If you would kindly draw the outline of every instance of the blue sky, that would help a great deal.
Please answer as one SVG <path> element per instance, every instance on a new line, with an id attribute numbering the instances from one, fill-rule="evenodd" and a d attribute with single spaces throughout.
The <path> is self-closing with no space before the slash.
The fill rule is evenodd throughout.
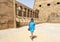
<path id="1" fill-rule="evenodd" d="M 34 2 L 34 0 L 16 0 L 18 1 L 31 8 L 33 8 Z"/>

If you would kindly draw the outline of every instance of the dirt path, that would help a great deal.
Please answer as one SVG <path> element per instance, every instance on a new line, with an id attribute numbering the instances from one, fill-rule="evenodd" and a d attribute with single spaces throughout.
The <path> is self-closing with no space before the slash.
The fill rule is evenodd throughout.
<path id="1" fill-rule="evenodd" d="M 10 29 L 4 30 L 0 30 L 0 42 L 56 42 L 60 42 L 60 24 L 55 24 L 43 23 L 45 24 L 40 24 L 36 25 L 34 35 L 35 36 L 37 37 L 32 40 L 34 41 L 31 40 L 30 36 L 30 32 L 27 30 L 28 26 L 26 26 L 16 29 Z"/>

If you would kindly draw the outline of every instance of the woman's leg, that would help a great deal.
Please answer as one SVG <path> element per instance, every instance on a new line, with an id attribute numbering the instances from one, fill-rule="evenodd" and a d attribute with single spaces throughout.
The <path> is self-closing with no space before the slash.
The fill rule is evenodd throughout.
<path id="1" fill-rule="evenodd" d="M 31 32 L 31 37 L 33 37 L 33 32 Z"/>

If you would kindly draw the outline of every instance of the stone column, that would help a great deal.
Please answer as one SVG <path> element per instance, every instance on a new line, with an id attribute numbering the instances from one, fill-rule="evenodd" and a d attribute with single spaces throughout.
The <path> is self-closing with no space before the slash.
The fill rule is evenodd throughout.
<path id="1" fill-rule="evenodd" d="M 23 13 L 24 15 L 24 8 L 22 8 L 22 20 L 24 18 Z"/>
<path id="2" fill-rule="evenodd" d="M 31 11 L 29 11 L 29 18 L 31 18 L 30 15 L 31 15 Z"/>
<path id="3" fill-rule="evenodd" d="M 27 13 L 28 15 L 28 10 L 26 8 L 26 20 L 28 18 Z"/>
<path id="4" fill-rule="evenodd" d="M 30 14 L 31 12 L 29 10 L 29 17 L 30 19 Z"/>
<path id="5" fill-rule="evenodd" d="M 32 10 L 30 13 L 30 17 L 32 18 Z"/>
<path id="6" fill-rule="evenodd" d="M 34 19 L 35 17 L 35 11 L 34 13 Z"/>
<path id="7" fill-rule="evenodd" d="M 15 4 L 15 11 L 17 17 L 17 4 Z"/>
<path id="8" fill-rule="evenodd" d="M 34 12 L 32 12 L 32 18 L 34 18 Z"/>
<path id="9" fill-rule="evenodd" d="M 23 25 L 25 24 L 23 23 L 24 21 L 23 22 L 24 18 L 24 7 L 22 7 L 22 21 Z"/>
<path id="10" fill-rule="evenodd" d="M 15 10 L 16 12 L 15 8 L 15 4 L 16 0 L 13 0 L 13 5 L 14 17 L 14 28 L 16 28 L 16 13 Z"/>

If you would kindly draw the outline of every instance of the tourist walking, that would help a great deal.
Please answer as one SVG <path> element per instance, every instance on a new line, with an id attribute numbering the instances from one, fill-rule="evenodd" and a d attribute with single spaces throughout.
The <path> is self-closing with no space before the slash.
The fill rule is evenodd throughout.
<path id="1" fill-rule="evenodd" d="M 31 32 L 31 36 L 30 36 L 32 40 L 33 36 L 33 35 L 35 28 L 35 23 L 33 18 L 32 17 L 30 23 L 29 21 L 29 26 L 28 30 Z"/>

